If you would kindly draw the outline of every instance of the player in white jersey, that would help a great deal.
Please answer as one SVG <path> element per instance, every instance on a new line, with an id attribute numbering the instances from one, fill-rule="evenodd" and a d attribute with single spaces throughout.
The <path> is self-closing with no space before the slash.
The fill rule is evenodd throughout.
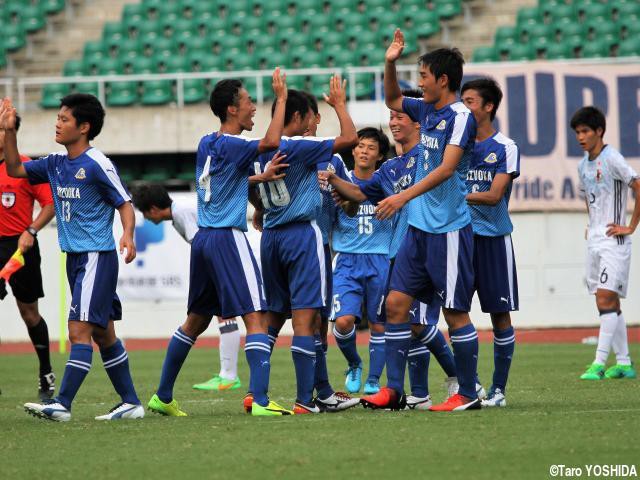
<path id="1" fill-rule="evenodd" d="M 596 107 L 583 107 L 574 114 L 570 124 L 585 155 L 578 166 L 580 187 L 584 193 L 589 217 L 587 240 L 586 274 L 589 293 L 595 295 L 601 323 L 595 360 L 580 378 L 586 380 L 599 380 L 603 378 L 636 378 L 636 373 L 629 356 L 626 327 L 620 306 L 620 298 L 626 298 L 631 252 L 631 237 L 640 222 L 640 178 L 617 150 L 603 142 L 603 138 L 606 128 L 605 116 Z M 635 192 L 635 206 L 628 227 L 626 221 L 626 207 L 629 187 Z M 616 356 L 616 364 L 605 371 L 605 365 L 612 347 Z"/>
<path id="2" fill-rule="evenodd" d="M 162 185 L 156 184 L 142 185 L 134 191 L 132 197 L 134 205 L 142 212 L 144 218 L 157 225 L 164 221 L 171 221 L 173 227 L 184 240 L 190 244 L 198 230 L 197 217 L 197 208 L 195 195 L 192 202 L 175 200 L 170 197 L 167 191 Z M 222 391 L 240 388 L 242 384 L 237 374 L 237 362 L 240 345 L 240 333 L 236 318 L 225 318 L 217 317 L 220 334 L 219 354 L 220 358 L 220 372 L 212 378 L 205 382 L 193 385 L 194 389 L 207 391 L 214 390 Z"/>

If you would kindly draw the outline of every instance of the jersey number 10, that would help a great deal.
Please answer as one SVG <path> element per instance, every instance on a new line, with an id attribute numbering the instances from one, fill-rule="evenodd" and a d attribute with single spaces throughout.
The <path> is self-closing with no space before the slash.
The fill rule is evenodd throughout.
<path id="1" fill-rule="evenodd" d="M 266 183 L 266 188 L 264 183 L 259 183 L 259 189 L 261 200 L 265 208 L 272 208 L 272 204 L 277 207 L 287 206 L 291 200 L 289 192 L 283 179 L 279 179 L 274 181 Z M 263 173 L 261 170 L 261 166 L 259 162 L 254 162 L 254 170 L 257 175 Z M 265 166 L 265 172 L 269 167 L 272 162 L 268 162 Z M 267 195 L 267 187 L 269 191 Z"/>

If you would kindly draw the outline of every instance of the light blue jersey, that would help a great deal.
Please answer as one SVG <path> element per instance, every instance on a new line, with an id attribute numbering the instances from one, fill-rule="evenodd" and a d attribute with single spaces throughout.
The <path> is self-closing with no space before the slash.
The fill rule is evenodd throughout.
<path id="1" fill-rule="evenodd" d="M 469 192 L 486 192 L 490 190 L 492 182 L 497 174 L 510 174 L 514 180 L 520 173 L 520 161 L 519 150 L 515 142 L 501 133 L 497 131 L 494 135 L 480 142 L 475 143 L 473 155 L 467 176 L 467 187 Z M 508 211 L 508 205 L 512 188 L 510 183 L 504 195 L 495 206 L 487 205 L 469 205 L 471 215 L 474 234 L 478 235 L 495 237 L 509 234 L 514 230 Z"/>
<path id="2" fill-rule="evenodd" d="M 325 187 L 321 186 L 322 198 L 322 205 L 319 211 L 317 219 L 317 223 L 322 233 L 324 245 L 329 244 L 334 221 L 338 207 L 333 199 L 332 194 L 333 188 L 330 184 Z M 320 162 L 318 165 L 318 171 L 328 171 L 333 173 L 338 177 L 346 181 L 351 182 L 347 169 L 340 155 L 335 154 L 329 162 Z"/>
<path id="3" fill-rule="evenodd" d="M 247 231 L 247 209 L 249 185 L 250 167 L 258 155 L 258 147 L 260 140 L 237 135 L 220 134 L 215 132 L 203 137 L 199 143 L 196 164 L 196 186 L 199 227 L 228 228 L 236 228 L 242 231 Z"/>
<path id="4" fill-rule="evenodd" d="M 264 207 L 264 228 L 268 229 L 285 224 L 315 220 L 322 205 L 322 196 L 317 178 L 318 164 L 322 162 L 328 162 L 333 154 L 334 138 L 300 137 L 282 137 L 279 148 L 280 153 L 286 155 L 284 162 L 290 165 L 286 170 L 286 175 L 283 179 L 259 185 L 260 196 Z M 274 152 L 259 155 L 254 164 L 255 173 L 258 174 L 265 171 L 274 156 Z"/>
<path id="5" fill-rule="evenodd" d="M 377 254 L 388 255 L 393 229 L 393 219 L 378 220 L 375 213 L 375 205 L 368 200 L 360 204 L 356 217 L 350 217 L 340 209 L 338 209 L 333 231 L 332 243 L 333 251 L 343 253 L 370 254 Z M 362 188 L 366 181 L 358 178 L 352 173 L 350 173 L 351 180 Z"/>
<path id="6" fill-rule="evenodd" d="M 372 202 L 376 204 L 385 198 L 398 193 L 413 185 L 416 168 L 416 163 L 420 153 L 420 146 L 418 144 L 407 153 L 384 162 L 369 181 L 363 182 L 360 186 L 361 190 Z M 408 229 L 408 208 L 404 207 L 392 217 L 393 223 L 393 232 L 390 245 L 389 256 L 392 260 L 395 257 Z"/>
<path id="7" fill-rule="evenodd" d="M 418 183 L 443 162 L 445 148 L 449 145 L 455 145 L 463 149 L 462 157 L 453 176 L 428 192 L 412 200 L 409 204 L 409 224 L 425 232 L 438 234 L 459 230 L 469 224 L 471 220 L 465 198 L 467 192 L 465 183 L 470 161 L 473 154 L 474 141 L 476 134 L 476 122 L 469 109 L 460 102 L 455 102 L 438 110 L 421 99 L 404 97 L 402 107 L 403 111 L 414 121 L 419 122 L 421 126 L 421 152 L 414 182 Z"/>
<path id="8" fill-rule="evenodd" d="M 110 251 L 115 249 L 113 233 L 114 210 L 131 199 L 123 185 L 113 164 L 101 151 L 91 147 L 79 156 L 70 160 L 66 152 L 51 154 L 38 160 L 23 163 L 31 184 L 50 183 L 53 196 L 58 232 L 59 243 L 62 251 L 76 253 Z"/>

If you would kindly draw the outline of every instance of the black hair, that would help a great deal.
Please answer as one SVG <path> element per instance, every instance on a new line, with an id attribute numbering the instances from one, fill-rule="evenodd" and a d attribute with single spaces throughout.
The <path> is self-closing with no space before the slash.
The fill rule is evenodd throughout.
<path id="1" fill-rule="evenodd" d="M 134 205 L 142 212 L 147 212 L 154 206 L 160 209 L 170 208 L 172 201 L 165 187 L 159 184 L 146 184 L 135 189 L 132 193 L 132 200 Z"/>
<path id="2" fill-rule="evenodd" d="M 18 131 L 20 127 L 21 123 L 21 118 L 20 116 L 16 114 L 15 123 L 15 130 Z"/>
<path id="3" fill-rule="evenodd" d="M 300 117 L 303 118 L 307 115 L 311 107 L 308 99 L 304 92 L 293 89 L 288 89 L 285 111 L 284 126 L 288 125 L 292 120 L 295 113 L 299 113 Z M 271 115 L 273 116 L 276 106 L 277 100 L 274 100 L 271 109 Z"/>
<path id="4" fill-rule="evenodd" d="M 603 113 L 597 108 L 593 106 L 581 107 L 577 112 L 575 112 L 571 119 L 570 126 L 574 131 L 579 125 L 584 125 L 595 131 L 600 127 L 602 130 L 602 135 L 604 135 L 606 128 L 606 119 Z"/>
<path id="5" fill-rule="evenodd" d="M 417 89 L 412 89 L 406 88 L 408 89 L 403 89 L 401 93 L 404 97 L 415 98 L 423 98 L 423 93 L 421 90 Z"/>
<path id="6" fill-rule="evenodd" d="M 418 62 L 422 65 L 428 68 L 437 80 L 445 74 L 448 78 L 448 89 L 452 92 L 456 92 L 460 87 L 463 75 L 464 58 L 460 51 L 456 48 L 440 48 L 425 54 L 419 57 Z"/>
<path id="7" fill-rule="evenodd" d="M 89 123 L 90 127 L 87 136 L 88 140 L 92 140 L 101 133 L 104 122 L 105 112 L 103 107 L 98 98 L 90 94 L 82 93 L 72 93 L 62 98 L 60 102 L 60 107 L 67 107 L 71 112 L 76 121 L 77 126 L 83 123 Z"/>
<path id="8" fill-rule="evenodd" d="M 480 78 L 469 81 L 464 84 L 461 89 L 461 95 L 467 90 L 475 90 L 482 99 L 484 107 L 487 103 L 492 103 L 493 107 L 490 116 L 490 120 L 493 121 L 496 115 L 499 106 L 503 97 L 503 94 L 500 87 L 494 79 L 487 77 Z"/>
<path id="9" fill-rule="evenodd" d="M 316 97 L 312 94 L 308 92 L 304 91 L 300 91 L 307 99 L 309 103 L 311 110 L 315 113 L 313 114 L 318 115 L 319 112 L 318 105 Z"/>
<path id="10" fill-rule="evenodd" d="M 240 91 L 243 87 L 243 83 L 237 79 L 226 79 L 218 81 L 211 93 L 209 103 L 213 114 L 219 118 L 222 124 L 227 120 L 227 110 L 229 106 L 237 106 L 238 104 Z"/>
<path id="11" fill-rule="evenodd" d="M 390 148 L 390 143 L 388 138 L 382 130 L 377 128 L 369 127 L 360 129 L 357 133 L 358 139 L 372 139 L 377 141 L 379 148 L 379 152 L 384 160 L 387 155 Z"/>

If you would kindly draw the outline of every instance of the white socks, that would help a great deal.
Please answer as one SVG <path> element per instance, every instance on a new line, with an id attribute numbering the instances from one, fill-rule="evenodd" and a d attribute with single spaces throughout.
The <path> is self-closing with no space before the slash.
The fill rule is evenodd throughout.
<path id="1" fill-rule="evenodd" d="M 614 335 L 618 327 L 618 316 L 616 312 L 608 312 L 600 315 L 600 319 L 601 323 L 600 328 L 598 342 L 595 359 L 595 363 L 605 365 L 610 352 Z"/>
<path id="2" fill-rule="evenodd" d="M 235 380 L 237 377 L 237 368 L 238 354 L 240 346 L 240 333 L 235 319 L 225 319 L 219 323 L 220 335 L 220 342 L 219 346 L 220 358 L 220 363 L 221 367 L 219 376 L 226 380 Z"/>
<path id="3" fill-rule="evenodd" d="M 612 342 L 612 348 L 616 356 L 616 363 L 620 365 L 630 365 L 631 363 L 628 344 L 626 324 L 622 313 L 617 315 L 617 327 Z"/>

